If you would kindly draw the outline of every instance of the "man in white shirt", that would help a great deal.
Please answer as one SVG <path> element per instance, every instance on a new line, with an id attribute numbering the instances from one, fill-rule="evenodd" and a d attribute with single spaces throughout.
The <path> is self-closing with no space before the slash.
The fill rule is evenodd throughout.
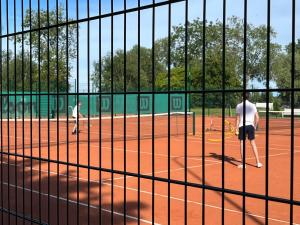
<path id="1" fill-rule="evenodd" d="M 77 124 L 77 122 L 79 123 L 78 118 L 78 114 L 80 119 L 80 117 L 83 117 L 81 113 L 80 114 L 80 109 L 81 103 L 79 100 L 76 106 L 75 104 L 75 106 L 72 113 L 72 117 L 74 120 L 74 124 L 75 122 L 72 132 L 72 134 L 76 134 L 78 132 L 78 128 L 79 124 Z"/>
<path id="2" fill-rule="evenodd" d="M 249 98 L 249 94 L 248 92 L 244 94 L 246 99 L 245 104 L 245 128 L 244 125 L 244 102 L 242 102 L 236 106 L 236 133 L 240 142 L 241 161 L 243 161 L 243 142 L 246 138 L 246 135 L 251 143 L 252 149 L 256 159 L 257 167 L 260 168 L 262 167 L 262 163 L 260 163 L 256 144 L 255 139 L 255 131 L 257 127 L 259 120 L 259 116 L 255 105 L 248 100 Z M 243 168 L 243 164 L 239 164 L 237 168 Z M 245 135 L 244 133 L 245 130 Z"/>

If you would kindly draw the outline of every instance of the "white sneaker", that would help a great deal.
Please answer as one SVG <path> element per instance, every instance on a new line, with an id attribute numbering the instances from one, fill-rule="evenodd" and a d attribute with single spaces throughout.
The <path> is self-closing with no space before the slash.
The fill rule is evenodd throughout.
<path id="1" fill-rule="evenodd" d="M 257 168 L 259 168 L 263 167 L 263 164 L 261 163 L 257 163 Z"/>
<path id="2" fill-rule="evenodd" d="M 245 165 L 241 164 L 237 166 L 239 169 L 243 169 L 244 167 L 244 166 Z M 246 169 L 246 164 L 245 166 Z"/>

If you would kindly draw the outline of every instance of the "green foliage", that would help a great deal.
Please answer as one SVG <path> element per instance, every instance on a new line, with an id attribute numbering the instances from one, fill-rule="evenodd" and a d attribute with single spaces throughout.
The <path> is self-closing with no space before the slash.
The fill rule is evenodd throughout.
<path id="1" fill-rule="evenodd" d="M 8 52 L 2 51 L 2 75 L 1 73 L 2 79 L 2 91 L 9 91 L 7 90 L 14 91 L 22 91 L 23 89 L 23 84 L 24 86 L 24 90 L 30 90 L 30 85 L 32 85 L 32 88 L 35 89 L 36 85 L 34 82 L 30 82 L 30 58 L 28 54 L 24 54 L 23 59 L 20 54 L 16 56 L 16 58 L 13 57 L 13 53 L 10 51 Z M 37 66 L 33 61 L 32 65 L 32 69 L 33 75 L 36 75 L 36 70 Z M 33 80 L 39 81 L 38 80 L 33 78 Z M 23 73 L 25 75 L 22 77 Z M 23 64 L 23 69 L 22 66 L 22 62 Z"/>
<path id="2" fill-rule="evenodd" d="M 274 79 L 276 83 L 276 85 L 280 88 L 291 88 L 292 86 L 292 44 L 290 43 L 289 45 L 285 47 L 285 51 L 282 52 L 275 60 L 275 62 L 272 68 Z M 299 88 L 300 86 L 300 40 L 299 38 L 295 44 L 295 63 L 294 84 L 295 88 Z M 280 95 L 283 104 L 287 106 L 290 106 L 291 98 L 291 92 L 281 92 Z M 299 92 L 295 92 L 295 107 L 298 108 L 300 107 L 300 94 Z"/>
<path id="3" fill-rule="evenodd" d="M 24 90 L 27 91 L 31 90 L 35 91 L 39 90 L 39 83 L 40 85 L 41 91 L 48 91 L 48 85 L 48 75 L 50 91 L 54 92 L 58 91 L 63 92 L 67 92 L 67 83 L 71 68 L 70 63 L 67 67 L 67 59 L 70 61 L 76 57 L 76 29 L 75 25 L 68 25 L 68 35 L 66 26 L 59 27 L 58 29 L 54 28 L 49 29 L 49 37 L 48 34 L 48 30 L 36 31 L 24 34 L 24 40 L 21 35 L 17 36 L 16 40 L 12 39 L 13 41 L 24 46 L 24 53 L 21 49 L 16 53 L 16 57 L 12 52 L 9 52 L 9 60 L 7 63 L 6 52 L 2 52 L 2 61 L 4 64 L 2 71 L 2 76 L 3 88 L 7 89 L 7 65 L 9 65 L 9 91 L 23 91 L 22 80 L 22 74 L 24 74 Z M 39 14 L 37 10 L 28 11 L 27 9 L 24 20 L 24 30 L 32 29 L 40 27 L 47 27 L 48 25 L 65 22 L 64 10 L 62 6 L 59 6 L 57 15 L 55 10 L 49 11 L 49 24 L 48 21 L 48 12 L 41 9 Z M 16 88 L 14 85 L 14 77 L 16 76 Z M 14 72 L 14 67 L 16 67 L 16 75 Z M 48 38 L 50 47 L 48 49 Z M 67 46 L 68 48 L 68 56 L 67 53 Z M 57 88 L 57 82 L 59 87 Z M 22 72 L 22 67 L 24 68 Z"/>
<path id="4" fill-rule="evenodd" d="M 138 90 L 139 87 L 138 82 L 138 46 L 134 46 L 131 50 L 126 53 L 126 75 L 124 72 L 124 53 L 122 50 L 118 50 L 114 53 L 113 60 L 113 72 L 112 69 L 112 64 L 111 55 L 109 54 L 102 58 L 100 66 L 98 62 L 94 62 L 94 72 L 91 78 L 95 86 L 98 90 L 105 91 L 111 91 L 112 77 L 113 75 L 113 90 L 116 91 L 134 91 Z M 142 91 L 151 90 L 152 88 L 152 50 L 142 47 L 140 49 L 140 69 L 139 73 L 140 79 L 140 88 Z M 164 69 L 161 63 L 160 64 L 156 59 L 155 64 L 155 74 L 160 74 Z M 124 79 L 126 79 L 126 87 L 124 87 Z"/>
<path id="5" fill-rule="evenodd" d="M 266 74 L 267 29 L 265 26 L 254 26 L 249 24 L 247 28 L 247 80 L 257 78 L 260 80 L 265 80 Z M 243 21 L 236 17 L 232 17 L 227 20 L 226 29 L 226 49 L 225 47 L 226 55 L 225 70 L 229 78 L 232 74 L 241 78 L 243 74 L 244 42 Z M 211 79 L 216 76 L 221 76 L 220 68 L 222 64 L 223 38 L 223 23 L 218 21 L 214 22 L 216 23 L 210 22 L 206 24 L 206 33 L 205 40 L 206 44 L 205 48 L 207 72 L 207 77 Z M 188 24 L 188 61 L 201 63 L 203 60 L 203 21 L 197 19 Z M 185 43 L 186 39 L 185 32 L 185 25 L 174 26 L 171 39 L 171 62 L 174 67 L 183 66 L 185 63 Z M 276 55 L 280 49 L 280 46 L 274 43 L 271 43 L 271 57 Z M 167 38 L 157 43 L 157 45 L 165 45 L 155 48 L 166 50 L 167 42 Z M 271 29 L 271 37 L 275 37 L 275 32 Z M 163 55 L 166 57 L 160 60 L 166 62 L 167 60 L 167 55 Z M 215 88 L 208 85 L 207 88 Z M 236 83 L 231 86 L 236 86 Z"/>

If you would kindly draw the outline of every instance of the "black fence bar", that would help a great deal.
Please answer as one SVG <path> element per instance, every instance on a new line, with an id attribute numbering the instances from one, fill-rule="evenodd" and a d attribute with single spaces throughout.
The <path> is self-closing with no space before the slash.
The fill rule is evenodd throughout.
<path id="1" fill-rule="evenodd" d="M 57 174 L 56 179 L 57 179 L 56 184 L 56 194 L 58 197 L 56 203 L 56 215 L 57 213 L 56 219 L 56 223 L 59 225 L 60 223 L 60 207 L 61 209 L 60 202 L 60 181 L 59 177 L 60 171 L 60 164 L 58 163 L 57 162 L 56 167 Z M 55 64 L 56 70 L 56 91 L 59 92 L 60 88 L 59 75 L 60 77 L 59 58 L 59 38 L 60 32 L 58 27 L 56 27 L 56 53 L 55 51 L 56 57 L 56 66 Z M 56 137 L 57 146 L 56 148 L 57 160 L 60 161 L 60 147 L 59 142 L 60 144 L 60 134 L 59 129 L 60 131 L 59 124 L 59 119 L 58 119 L 56 123 L 56 130 L 57 128 Z M 57 24 L 59 20 L 59 4 L 58 0 L 56 0 L 56 20 Z M 56 97 L 56 110 L 57 118 L 59 118 L 59 96 L 58 94 Z"/>
<path id="2" fill-rule="evenodd" d="M 33 219 L 25 215 L 19 213 L 19 215 L 17 212 L 10 210 L 8 210 L 4 208 L 0 208 L 1 213 L 4 214 L 2 213 L 8 214 L 15 217 L 31 223 L 42 225 L 48 225 L 48 223 L 43 222 L 38 219 Z"/>
<path id="3" fill-rule="evenodd" d="M 243 75 L 243 105 L 243 113 L 243 118 L 247 118 L 246 117 L 246 90 L 245 92 L 247 85 L 247 43 L 248 45 L 247 39 L 247 35 L 248 15 L 248 1 L 244 0 L 244 4 L 243 25 Z M 243 150 L 241 151 L 242 157 L 242 167 L 243 171 L 242 176 L 242 194 L 243 192 L 242 199 L 242 224 L 245 225 L 246 223 L 246 194 L 245 196 L 246 188 L 246 169 L 245 171 L 246 163 L 246 120 L 244 119 L 243 120 L 242 128 L 243 132 L 243 140 L 241 145 L 242 145 Z"/>
<path id="4" fill-rule="evenodd" d="M 184 89 L 188 91 L 188 65 L 189 61 L 188 56 L 188 40 L 189 42 L 188 29 L 189 22 L 188 18 L 189 16 L 188 12 L 189 6 L 189 1 L 187 0 L 185 2 L 185 19 L 184 24 L 185 22 L 185 26 L 184 51 Z M 188 178 L 188 163 L 187 158 L 188 154 L 188 150 L 187 129 L 187 93 L 185 93 L 184 98 L 185 98 L 184 105 L 185 118 L 184 119 L 184 181 L 187 182 Z M 188 205 L 187 203 L 188 199 L 188 190 L 187 185 L 185 185 L 184 194 L 184 224 L 187 225 L 188 223 L 188 209 L 187 211 Z"/>
<path id="5" fill-rule="evenodd" d="M 10 132 L 9 119 L 8 117 L 7 124 L 7 140 L 8 152 L 9 154 L 11 150 L 10 147 Z M 7 90 L 10 90 L 10 73 L 9 66 L 7 66 L 6 71 L 7 86 Z M 9 28 L 8 11 L 8 0 L 6 0 L 6 25 L 7 33 L 9 33 Z M 11 210 L 10 204 L 11 205 L 10 200 L 9 202 L 10 196 L 10 191 L 9 191 L 8 191 L 7 196 L 8 205 L 7 207 L 9 214 Z M 7 37 L 6 42 L 6 49 L 10 49 L 9 40 Z M 9 61 L 10 53 L 8 52 L 7 51 L 6 60 L 8 63 Z M 8 214 L 8 223 L 10 223 L 11 216 L 12 215 Z M 10 180 L 10 176 L 8 176 L 8 189 L 9 190 Z M 10 164 L 10 157 L 8 157 L 7 162 L 9 166 Z M 9 105 L 7 105 L 7 116 L 9 113 Z M 8 166 L 8 174 L 10 174 L 10 169 Z"/>
<path id="6" fill-rule="evenodd" d="M 30 93 L 10 93 L 5 92 L 1 95 L 4 97 L 9 96 L 31 96 L 29 95 L 36 96 L 48 96 L 46 95 L 53 96 L 60 95 L 64 96 L 73 95 L 88 95 L 92 96 L 95 95 L 101 95 L 99 96 L 106 95 L 121 95 L 127 94 L 125 95 L 136 94 L 151 94 L 154 92 L 150 91 L 125 91 L 127 92 L 121 91 L 117 91 L 113 92 L 96 92 L 90 93 L 84 92 L 77 92 L 55 93 L 37 93 L 33 92 L 32 94 Z M 224 91 L 221 89 L 208 89 L 204 90 L 170 90 L 170 92 L 166 91 L 168 90 L 155 91 L 155 94 L 169 94 L 167 93 L 174 94 L 214 94 L 221 93 Z M 242 94 L 244 91 L 254 93 L 266 92 L 266 90 L 264 89 L 248 89 L 248 88 L 244 90 L 242 89 L 225 89 L 224 92 L 227 93 L 238 93 Z M 272 92 L 291 92 L 293 89 L 296 93 L 300 91 L 300 88 L 295 87 L 294 89 L 290 88 L 271 88 L 267 91 Z"/>
<path id="7" fill-rule="evenodd" d="M 124 68 L 123 66 L 124 74 L 124 82 L 123 86 L 124 92 L 126 93 L 127 89 L 127 54 L 125 54 L 127 51 L 127 45 L 126 47 L 127 41 L 127 15 L 128 14 L 124 13 L 124 21 L 123 27 L 124 31 L 123 34 L 124 41 L 123 45 L 124 53 Z M 124 124 L 123 122 L 124 127 L 123 130 L 124 140 L 123 144 L 124 152 L 123 164 L 125 173 L 127 172 L 127 153 L 126 155 L 127 145 L 126 139 L 127 131 L 127 125 L 126 118 L 127 110 L 126 106 L 127 102 L 126 94 L 125 95 L 124 93 L 124 109 L 123 107 L 124 113 Z M 124 183 L 123 181 L 124 188 L 123 197 L 124 201 L 123 204 L 123 211 L 124 217 L 123 215 L 124 224 L 127 224 L 127 217 L 126 219 L 127 211 L 127 177 L 124 173 Z M 124 1 L 124 10 L 126 10 L 127 6 L 127 1 Z"/>
<path id="8" fill-rule="evenodd" d="M 159 7 L 170 4 L 169 3 L 169 1 L 161 1 L 163 2 L 158 2 L 154 4 L 151 4 L 143 6 L 131 8 L 124 10 L 102 14 L 98 16 L 94 16 L 89 18 L 78 19 L 70 21 L 67 23 L 61 23 L 54 25 L 50 25 L 46 27 L 39 28 L 35 28 L 28 30 L 23 31 L 24 34 L 25 33 L 29 33 L 34 32 L 40 30 L 44 30 L 54 28 L 58 26 L 59 27 L 75 24 L 87 22 L 89 19 L 89 21 L 102 19 L 112 17 L 112 16 L 123 15 L 124 13 L 129 14 L 127 13 L 137 12 L 138 10 L 142 10 L 151 9 L 154 7 Z M 10 33 L 0 36 L 0 38 L 4 38 L 21 34 L 22 32 L 17 32 L 15 33 Z M 172 3 L 176 3 L 183 2 L 186 0 L 173 0 Z"/>
<path id="9" fill-rule="evenodd" d="M 138 112 L 137 110 L 138 117 L 137 126 L 138 138 L 137 143 L 138 147 L 138 160 L 137 164 L 138 170 L 137 169 L 138 175 L 141 174 L 141 154 L 140 131 L 141 133 L 140 116 L 141 112 L 140 111 L 140 104 L 141 78 L 140 74 L 141 68 L 141 48 L 140 50 L 141 44 L 141 19 L 140 4 L 140 0 L 138 0 L 138 12 L 137 10 L 138 15 L 137 22 L 138 22 L 137 33 L 138 38 L 137 42 L 138 48 L 137 53 L 138 57 L 137 62 L 137 80 L 138 78 L 137 87 L 138 91 L 137 102 Z M 138 225 L 140 225 L 141 211 L 140 213 L 141 201 L 141 195 L 140 191 L 141 187 L 141 181 L 139 175 L 138 177 L 138 182 L 137 201 L 138 213 L 137 217 L 138 221 Z"/>
<path id="10" fill-rule="evenodd" d="M 114 100 L 113 95 L 115 90 L 114 89 L 114 16 L 111 16 L 110 25 L 111 30 L 110 32 L 111 36 L 110 43 L 110 57 L 111 57 L 110 61 L 112 66 L 111 67 L 110 76 L 111 76 L 110 80 L 112 81 L 110 83 L 111 97 L 112 104 L 111 109 L 111 125 L 110 123 L 111 129 L 111 165 L 112 171 L 114 168 L 114 123 L 113 119 L 114 115 Z M 111 220 L 111 224 L 114 224 L 114 175 L 115 174 L 111 173 L 111 181 L 112 183 L 110 196 L 111 194 L 111 216 L 110 214 Z M 114 10 L 114 0 L 110 2 L 111 11 L 111 15 L 113 14 Z"/>
<path id="11" fill-rule="evenodd" d="M 168 6 L 168 51 L 167 55 L 168 53 L 167 59 L 168 57 L 168 66 L 167 70 L 168 74 L 167 73 L 168 79 L 168 92 L 170 91 L 171 87 L 171 46 L 171 29 L 172 19 L 171 14 L 172 10 L 171 5 L 170 3 Z M 171 112 L 170 105 L 170 93 L 168 93 L 168 180 L 172 179 L 171 178 L 171 139 L 170 132 L 171 127 L 170 112 Z M 168 184 L 168 224 L 171 224 L 171 185 L 169 181 Z"/>
<path id="12" fill-rule="evenodd" d="M 154 177 L 147 175 L 142 174 L 138 175 L 137 173 L 127 172 L 122 171 L 118 170 L 114 170 L 107 168 L 101 168 L 93 166 L 89 166 L 82 164 L 72 163 L 68 163 L 64 161 L 50 160 L 52 159 L 49 160 L 45 158 L 34 157 L 18 154 L 12 154 L 14 153 L 9 154 L 6 152 L 5 152 L 1 154 L 9 156 L 8 155 L 12 156 L 23 157 L 26 159 L 40 160 L 44 162 L 57 163 L 64 165 L 67 165 L 85 169 L 89 169 L 97 171 L 101 171 L 104 172 L 117 174 L 121 175 L 125 175 L 138 178 L 138 177 L 150 180 L 154 179 L 156 181 L 168 182 L 168 179 L 167 179 L 160 177 Z M 274 202 L 291 204 L 295 205 L 300 206 L 300 201 L 296 200 L 291 200 L 277 197 L 269 196 L 268 198 L 264 195 L 257 194 L 248 192 L 245 192 L 245 196 L 264 200 L 268 199 L 270 201 L 274 201 Z M 199 188 L 204 188 L 210 190 L 221 192 L 223 191 L 223 189 L 218 187 L 191 182 L 186 182 L 172 179 L 169 181 L 173 184 L 178 184 L 184 186 Z M 243 191 L 239 191 L 225 188 L 224 191 L 226 193 L 238 195 L 242 196 Z"/>
<path id="13" fill-rule="evenodd" d="M 87 24 L 87 72 L 88 88 L 88 92 L 90 92 L 90 22 L 88 19 Z M 90 189 L 90 181 L 91 177 L 90 173 L 90 169 L 88 169 L 88 211 L 87 220 L 88 224 L 90 224 L 90 202 L 91 198 Z M 88 152 L 88 166 L 92 165 L 91 164 L 91 156 L 90 137 L 90 126 L 88 125 L 88 144 L 87 148 Z M 88 115 L 87 113 L 88 120 L 88 124 L 90 124 L 90 96 L 88 96 L 88 103 L 87 101 L 88 107 Z M 87 18 L 91 17 L 90 16 L 90 2 L 91 1 L 87 0 Z"/>
<path id="14" fill-rule="evenodd" d="M 32 127 L 33 111 L 31 106 L 30 109 L 30 157 L 31 155 L 30 162 L 30 216 L 32 220 L 33 218 L 33 172 L 33 146 L 33 125 Z M 29 51 L 30 59 L 29 66 L 30 76 L 29 80 L 30 84 L 30 94 L 32 94 L 33 90 L 33 80 L 32 76 L 33 70 L 32 60 L 33 62 L 32 43 L 32 34 L 30 31 L 29 36 L 29 46 L 30 50 Z M 31 31 L 32 27 L 32 0 L 29 0 L 29 13 L 30 17 L 29 22 L 29 28 Z M 30 103 L 32 106 L 33 100 L 32 95 L 30 95 Z"/>
<path id="15" fill-rule="evenodd" d="M 79 41 L 79 31 L 80 27 L 78 22 L 76 24 L 76 72 L 77 82 L 76 89 L 77 87 L 76 93 L 79 93 L 79 79 L 80 63 L 79 50 L 80 46 Z M 77 193 L 76 200 L 76 217 L 77 215 L 76 221 L 77 225 L 81 224 L 80 223 L 80 204 L 79 206 L 80 198 L 79 194 L 80 190 L 80 178 L 79 180 L 80 174 L 80 168 L 76 166 L 77 177 L 76 184 L 76 195 Z M 80 148 L 79 144 L 80 140 L 80 134 L 81 133 L 77 132 L 75 133 L 76 137 L 76 150 L 77 164 L 81 163 L 80 162 Z M 78 110 L 79 97 L 80 96 L 76 95 L 76 100 L 77 110 L 76 114 L 77 114 L 76 122 L 78 125 L 79 118 L 78 120 L 79 108 Z M 79 19 L 79 0 L 76 0 L 76 20 L 78 21 Z"/>
<path id="16" fill-rule="evenodd" d="M 67 74 L 67 78 L 66 82 L 67 92 L 69 92 L 69 48 L 69 41 L 68 43 L 69 37 L 69 25 L 66 25 L 66 50 L 65 48 L 66 54 L 66 62 Z M 67 194 L 67 202 L 71 201 L 70 200 L 70 183 L 69 179 L 70 169 L 68 164 L 67 167 L 67 182 L 66 186 Z M 66 159 L 69 164 L 70 160 L 69 135 L 69 129 L 66 130 L 67 139 L 66 154 L 67 154 Z M 66 21 L 68 24 L 69 16 L 69 3 L 68 5 L 69 0 L 67 0 L 65 1 L 66 7 Z M 67 204 L 66 215 L 66 223 L 69 224 L 70 209 L 69 204 Z M 67 112 L 67 115 L 69 115 L 69 107 L 66 108 Z M 69 104 L 69 100 L 68 98 L 66 99 L 67 105 L 68 106 Z M 67 125 L 69 122 L 69 117 L 67 117 Z"/>
<path id="17" fill-rule="evenodd" d="M 269 104 L 267 104 L 266 112 L 266 148 L 265 146 L 266 152 L 266 160 L 265 167 L 266 165 L 265 176 L 265 194 L 268 198 L 269 194 Z M 268 0 L 267 11 L 267 54 L 266 83 L 267 90 L 271 89 L 270 88 L 270 81 L 269 83 L 270 75 L 270 22 L 271 24 L 270 18 L 271 20 L 270 15 L 271 2 L 272 1 Z M 269 217 L 269 203 L 267 199 L 265 202 L 265 224 L 268 225 L 269 223 L 268 219 Z M 266 102 L 269 103 L 269 97 L 270 93 L 266 91 Z"/>
<path id="18" fill-rule="evenodd" d="M 39 47 L 38 54 L 38 91 L 40 94 L 41 90 L 41 63 L 40 65 L 41 59 L 41 41 L 40 39 L 41 33 L 39 29 L 38 34 L 38 49 Z M 39 147 L 38 145 L 39 153 L 39 158 L 43 157 L 42 156 L 42 152 L 41 139 L 42 139 L 41 134 L 41 99 L 39 96 L 38 101 L 38 109 L 39 107 L 38 114 L 38 130 L 39 136 L 38 134 L 39 140 Z M 42 192 L 41 185 L 41 173 L 39 173 L 38 178 L 38 187 L 39 192 L 38 201 L 38 215 L 39 221 L 41 224 L 42 218 L 42 207 L 41 190 Z M 40 14 L 40 0 L 38 0 L 38 27 L 41 27 L 40 21 L 41 23 Z M 39 170 L 40 171 L 42 170 L 41 165 L 41 161 L 38 162 Z M 15 123 L 15 129 L 17 132 L 17 123 Z M 16 111 L 15 113 L 15 120 L 16 118 Z M 15 89 L 17 89 L 16 86 L 15 84 Z M 15 79 L 15 83 L 16 81 L 18 79 Z M 15 101 L 16 102 L 17 102 L 16 98 Z M 16 169 L 15 167 L 15 171 L 17 171 Z M 17 146 L 17 144 L 14 145 Z"/>
<path id="19" fill-rule="evenodd" d="M 2 61 L 3 56 L 2 51 L 2 42 L 3 40 L 1 38 L 0 45 L 0 81 L 1 87 L 0 85 L 1 92 L 2 94 L 3 87 L 3 83 L 2 81 L 3 77 L 2 73 L 3 69 L 3 59 Z M 3 154 L 1 154 L 1 159 L 0 157 L 1 163 L 1 201 L 1 209 L 4 207 L 3 192 Z M 3 150 L 3 128 L 2 130 L 3 124 L 3 120 L 2 111 L 0 117 L 1 121 L 1 135 L 0 139 L 1 145 L 1 153 Z M 4 214 L 2 210 L 1 210 L 1 221 L 2 225 L 4 221 Z M 1 25 L 0 33 L 2 36 L 2 16 L 0 16 L 0 27 Z M 0 1 L 0 9 L 2 15 L 2 1 Z M 3 99 L 1 94 L 1 96 L 1 103 Z"/>
<path id="20" fill-rule="evenodd" d="M 222 61 L 222 187 L 224 190 L 225 186 L 225 164 L 224 160 L 225 154 L 225 103 L 225 95 L 224 91 L 226 87 L 225 83 L 226 79 L 226 29 L 226 0 L 223 0 L 223 19 L 222 24 L 223 22 L 222 33 Z M 225 223 L 225 194 L 226 193 L 222 192 L 222 225 L 226 224 Z"/>
<path id="21" fill-rule="evenodd" d="M 14 88 L 16 93 L 16 85 L 17 87 L 16 76 L 17 72 L 16 67 L 16 43 L 17 45 L 16 39 L 16 35 L 14 38 Z M 18 163 L 17 157 L 14 157 L 15 159 L 14 163 L 15 165 L 14 169 L 15 171 L 14 177 L 15 176 L 14 182 L 17 186 L 18 182 L 18 175 L 17 171 Z M 13 8 L 14 20 L 14 32 L 16 32 L 16 1 L 14 0 Z M 15 134 L 14 138 L 15 146 L 17 145 L 17 139 L 18 133 L 16 127 L 17 129 L 17 122 L 14 122 L 16 123 L 14 125 L 15 130 Z M 15 189 L 15 194 L 14 192 L 15 198 L 15 203 L 14 201 L 15 206 L 17 206 L 18 200 L 18 194 L 16 186 Z M 14 111 L 15 117 L 15 121 L 17 117 L 16 111 L 16 107 Z M 16 96 L 15 95 L 14 101 L 17 102 Z M 16 208 L 16 213 L 18 213 L 18 208 Z M 15 218 L 15 223 L 17 223 L 17 218 Z M 15 150 L 16 152 L 17 154 L 17 150 Z"/>
<path id="22" fill-rule="evenodd" d="M 50 132 L 50 115 L 48 112 L 47 121 L 47 134 L 48 144 L 47 148 L 48 152 L 47 167 L 48 171 L 47 178 L 48 185 L 47 186 L 47 204 L 48 202 L 47 208 L 48 208 L 47 212 L 47 216 L 49 223 L 53 220 L 51 220 L 50 209 L 50 188 L 51 184 L 50 171 L 51 166 L 49 161 L 51 156 L 50 153 L 50 139 L 51 141 Z M 49 102 L 50 96 L 49 94 L 50 90 L 50 30 L 48 27 L 47 32 L 47 59 L 48 63 L 47 70 L 47 89 L 48 93 L 47 98 L 48 99 L 47 104 L 47 109 L 49 113 L 50 109 L 50 100 Z M 50 17 L 49 0 L 47 0 L 47 24 L 49 27 L 50 23 Z"/>
<path id="23" fill-rule="evenodd" d="M 102 66 L 102 41 L 101 43 L 102 37 L 102 22 L 99 18 L 99 57 L 98 61 L 99 65 L 99 78 L 100 76 L 99 83 L 99 88 L 100 94 L 102 91 Z M 99 115 L 99 168 L 102 168 L 102 119 L 101 121 L 102 114 L 102 110 L 100 110 Z M 102 216 L 103 218 L 102 211 L 102 186 L 101 184 L 102 180 L 102 173 L 99 169 L 99 194 L 100 192 L 99 199 L 99 212 L 98 210 L 99 215 L 98 219 L 100 224 L 102 223 Z M 101 15 L 102 5 L 102 1 L 99 1 L 99 15 Z M 102 100 L 101 95 L 99 95 L 100 101 L 100 105 L 102 105 Z M 125 190 L 127 188 L 124 188 L 124 192 Z M 125 216 L 125 212 L 124 210 L 124 214 Z M 126 144 L 127 143 L 123 144 L 126 145 Z M 127 176 L 125 175 L 124 175 L 125 177 Z M 125 62 L 124 65 L 125 67 Z"/>
<path id="24" fill-rule="evenodd" d="M 296 1 L 292 0 L 292 42 L 291 51 L 292 49 L 291 58 L 291 89 L 292 87 L 291 94 L 291 152 L 290 173 L 290 200 L 293 201 L 294 199 L 294 178 L 295 152 L 295 110 L 294 112 L 295 104 L 295 76 L 296 72 L 295 65 L 295 54 L 296 48 L 295 44 L 296 26 Z M 294 218 L 294 207 L 292 203 L 290 206 L 290 224 L 293 224 Z"/>
<path id="25" fill-rule="evenodd" d="M 203 0 L 203 16 L 202 45 L 202 75 L 203 73 L 202 86 L 203 90 L 206 90 L 206 81 L 205 83 L 206 75 L 206 47 L 205 49 L 206 43 L 206 0 Z M 202 126 L 202 140 L 205 140 L 205 132 L 206 128 L 205 123 L 205 108 L 206 102 L 205 93 L 203 92 L 201 96 L 202 98 Z M 206 185 L 205 161 L 205 154 L 206 156 L 205 149 L 205 141 L 202 141 L 202 185 Z M 206 200 L 205 189 L 204 187 L 202 190 L 202 224 L 205 224 L 205 204 Z"/>
<path id="26" fill-rule="evenodd" d="M 152 60 L 152 67 L 151 69 L 152 75 L 152 116 L 154 119 L 155 107 L 155 99 L 154 95 L 155 91 L 155 74 L 156 76 L 155 65 L 156 60 L 155 55 L 155 31 L 156 25 L 155 27 L 156 19 L 155 14 L 156 12 L 154 6 L 152 9 L 152 50 L 151 54 Z M 152 140 L 151 144 L 152 154 L 152 177 L 155 177 L 155 121 L 153 118 L 151 123 L 152 127 Z M 152 180 L 152 185 L 151 189 L 152 193 L 151 199 L 152 207 L 152 216 L 151 214 L 152 223 L 156 222 L 155 221 L 155 182 L 156 181 Z M 155 0 L 151 1 L 154 5 L 155 1 Z"/>

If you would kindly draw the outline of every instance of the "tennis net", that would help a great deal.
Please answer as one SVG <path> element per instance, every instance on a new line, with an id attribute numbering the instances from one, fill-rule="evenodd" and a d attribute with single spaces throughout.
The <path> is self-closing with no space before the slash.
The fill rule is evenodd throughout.
<path id="1" fill-rule="evenodd" d="M 103 117 L 79 118 L 79 134 L 72 135 L 72 130 L 76 120 L 72 118 L 38 119 L 5 119 L 1 120 L 2 149 L 11 148 L 9 149 L 25 148 L 72 143 L 97 142 L 119 141 L 130 140 L 157 138 L 161 138 L 171 136 L 184 135 L 186 131 L 189 136 L 195 134 L 195 114 L 192 112 L 171 112 L 170 114 L 166 113 L 156 114 L 147 114 L 138 116 L 136 115 L 118 115 L 111 117 L 107 115 Z M 138 125 L 140 125 L 140 132 L 138 132 Z M 170 121 L 170 126 L 167 125 Z"/>

